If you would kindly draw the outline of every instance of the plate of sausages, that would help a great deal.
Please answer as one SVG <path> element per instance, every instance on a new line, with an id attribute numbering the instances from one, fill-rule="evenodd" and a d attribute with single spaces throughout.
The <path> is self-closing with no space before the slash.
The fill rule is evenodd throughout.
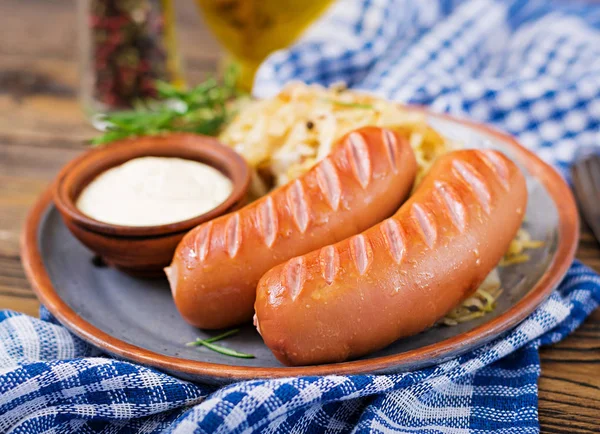
<path id="1" fill-rule="evenodd" d="M 42 303 L 72 332 L 113 356 L 152 366 L 186 379 L 220 383 L 246 379 L 312 375 L 400 372 L 439 363 L 483 344 L 515 326 L 545 300 L 561 280 L 573 260 L 578 238 L 578 217 L 571 191 L 560 175 L 509 136 L 482 125 L 444 115 L 426 113 L 427 123 L 442 135 L 465 145 L 438 158 L 417 186 L 413 186 L 418 166 L 408 141 L 392 129 L 366 126 L 346 134 L 326 157 L 301 176 L 245 206 L 201 224 L 183 236 L 166 271 L 167 278 L 148 279 L 132 276 L 110 267 L 95 267 L 90 260 L 92 254 L 69 232 L 47 191 L 32 209 L 23 234 L 23 260 L 27 274 Z M 477 291 L 492 272 L 503 287 L 490 312 L 450 326 L 440 324 L 443 318 Z M 204 341 L 232 327 L 240 330 L 222 344 L 250 357 L 238 357 L 185 345 L 198 339 Z M 523 261 L 503 265 L 502 259 L 522 230 L 540 243 Z"/>

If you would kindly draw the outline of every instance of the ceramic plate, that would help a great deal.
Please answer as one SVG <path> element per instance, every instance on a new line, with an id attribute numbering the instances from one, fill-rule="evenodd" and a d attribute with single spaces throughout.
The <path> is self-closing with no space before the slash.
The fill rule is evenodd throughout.
<path id="1" fill-rule="evenodd" d="M 495 310 L 482 318 L 453 327 L 435 327 L 415 336 L 400 340 L 380 351 L 355 361 L 337 364 L 290 368 L 282 366 L 264 345 L 261 338 L 251 325 L 244 326 L 241 332 L 221 344 L 255 355 L 255 359 L 238 359 L 215 353 L 203 348 L 185 347 L 186 342 L 215 335 L 194 328 L 185 323 L 174 306 L 166 280 L 144 280 L 128 276 L 114 269 L 95 267 L 92 262 L 93 255 L 70 234 L 51 202 L 49 192 L 45 193 L 31 211 L 24 231 L 22 251 L 26 272 L 40 300 L 66 327 L 85 340 L 115 356 L 161 369 L 183 378 L 218 383 L 244 379 L 306 375 L 374 373 L 388 373 L 419 368 L 451 358 L 482 344 L 519 323 L 541 303 L 559 283 L 573 259 L 579 232 L 576 206 L 569 188 L 556 172 L 510 138 L 483 126 L 449 117 L 429 114 L 430 124 L 447 137 L 464 143 L 467 147 L 500 149 L 519 164 L 527 175 L 529 198 L 525 227 L 534 238 L 545 242 L 545 247 L 531 251 L 531 260 L 525 264 L 503 268 L 500 273 L 504 291 Z"/>

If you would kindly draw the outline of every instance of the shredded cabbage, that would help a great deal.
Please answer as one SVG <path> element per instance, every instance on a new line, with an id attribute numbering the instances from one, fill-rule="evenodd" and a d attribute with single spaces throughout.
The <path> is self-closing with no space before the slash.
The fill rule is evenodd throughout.
<path id="1" fill-rule="evenodd" d="M 383 126 L 399 131 L 409 139 L 419 166 L 416 185 L 427 171 L 436 158 L 457 146 L 443 137 L 427 125 L 425 116 L 422 112 L 407 109 L 401 105 L 363 93 L 347 90 L 340 86 L 325 88 L 321 86 L 291 83 L 277 96 L 268 100 L 253 101 L 245 105 L 220 135 L 220 140 L 234 149 L 244 157 L 255 171 L 251 188 L 253 196 L 258 197 L 265 194 L 271 188 L 280 186 L 301 175 L 330 153 L 337 140 L 345 134 L 357 128 L 368 125 Z"/>

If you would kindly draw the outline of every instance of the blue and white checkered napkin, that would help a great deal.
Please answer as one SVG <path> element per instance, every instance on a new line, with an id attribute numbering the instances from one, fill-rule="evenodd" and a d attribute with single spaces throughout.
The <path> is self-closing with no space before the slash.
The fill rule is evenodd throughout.
<path id="1" fill-rule="evenodd" d="M 42 320 L 7 311 L 0 312 L 0 432 L 31 433 L 225 432 L 320 432 L 475 433 L 480 432 L 517 433 L 538 432 L 536 382 L 540 372 L 538 346 L 557 342 L 573 330 L 600 302 L 600 277 L 576 262 L 557 291 L 533 314 L 513 331 L 477 350 L 442 365 L 410 373 L 381 376 L 334 376 L 245 382 L 218 389 L 185 382 L 151 369 L 105 357 L 66 331 L 42 310 Z M 350 0 L 338 2 L 293 48 L 273 54 L 259 70 L 254 93 L 261 96 L 273 95 L 290 78 L 326 84 L 342 80 L 354 87 L 374 92 L 391 99 L 429 105 L 433 110 L 445 111 L 488 122 L 519 137 L 520 141 L 560 168 L 565 169 L 579 147 L 600 145 L 600 5 L 563 1 L 536 0 L 532 1 Z"/>

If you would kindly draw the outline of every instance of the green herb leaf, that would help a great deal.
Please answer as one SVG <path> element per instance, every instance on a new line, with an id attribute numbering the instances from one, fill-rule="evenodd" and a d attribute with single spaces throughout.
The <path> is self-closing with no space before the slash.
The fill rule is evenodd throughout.
<path id="1" fill-rule="evenodd" d="M 113 141 L 135 136 L 152 135 L 175 131 L 186 132 L 192 132 L 213 136 L 219 134 L 222 128 L 234 114 L 234 109 L 227 103 L 241 96 L 235 86 L 238 73 L 233 66 L 226 71 L 221 82 L 213 78 L 209 78 L 194 88 L 186 91 L 177 88 L 169 83 L 159 81 L 155 83 L 160 101 L 140 101 L 133 110 L 109 113 L 102 120 L 109 126 L 106 132 L 92 140 L 93 145 L 105 144 Z"/>
<path id="2" fill-rule="evenodd" d="M 239 329 L 232 329 L 217 336 L 205 339 L 198 339 L 195 341 L 187 343 L 186 346 L 204 346 L 218 353 L 234 357 L 243 358 L 254 358 L 255 356 L 251 354 L 239 352 L 232 349 L 213 344 L 215 342 L 231 336 L 237 334 L 239 331 Z"/>
<path id="3" fill-rule="evenodd" d="M 159 80 L 155 82 L 156 89 L 161 99 L 176 98 L 180 98 L 182 93 L 174 86 L 169 83 Z"/>
<path id="4" fill-rule="evenodd" d="M 205 339 L 201 339 L 199 338 L 195 341 L 190 342 L 185 345 L 188 346 L 198 346 L 203 345 L 199 342 L 206 342 L 210 343 L 215 342 L 236 334 L 239 332 L 239 329 L 232 329 L 217 336 Z"/>
<path id="5" fill-rule="evenodd" d="M 224 355 L 240 358 L 256 358 L 253 354 L 244 353 L 240 352 L 224 347 L 204 341 L 198 341 L 204 346 L 214 351 Z"/>

